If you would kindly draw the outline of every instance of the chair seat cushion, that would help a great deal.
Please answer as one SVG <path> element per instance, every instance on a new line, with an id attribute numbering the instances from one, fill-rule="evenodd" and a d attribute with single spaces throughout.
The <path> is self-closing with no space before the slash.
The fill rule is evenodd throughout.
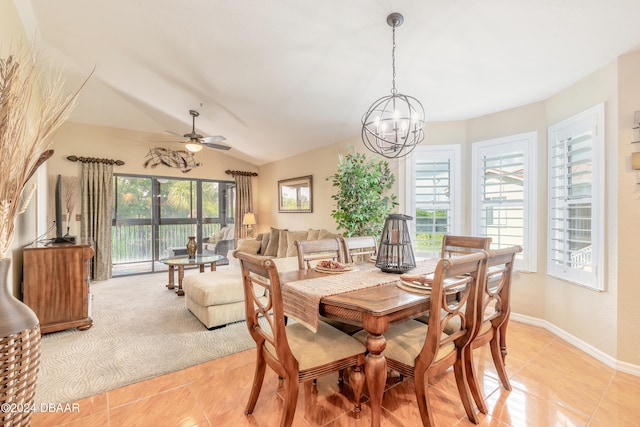
<path id="1" fill-rule="evenodd" d="M 303 325 L 299 323 L 293 323 L 286 326 L 287 339 L 292 352 L 298 362 L 300 371 L 315 367 L 326 365 L 334 361 L 362 354 L 366 351 L 366 347 L 358 341 L 335 328 L 323 322 L 319 322 L 317 334 L 313 332 Z M 275 349 L 271 345 L 267 344 L 266 348 L 275 358 Z"/>
<path id="2" fill-rule="evenodd" d="M 404 364 L 408 366 L 413 366 L 416 358 L 423 347 L 428 329 L 427 325 L 421 322 L 413 320 L 410 320 L 391 327 L 383 334 L 386 339 L 386 347 L 382 355 L 388 358 Z M 437 361 L 445 357 L 455 350 L 455 343 L 449 342 L 440 347 L 435 359 Z M 355 333 L 354 338 L 363 343 L 365 342 L 368 334 L 367 330 Z M 443 332 L 440 339 L 444 339 L 449 337 Z"/>

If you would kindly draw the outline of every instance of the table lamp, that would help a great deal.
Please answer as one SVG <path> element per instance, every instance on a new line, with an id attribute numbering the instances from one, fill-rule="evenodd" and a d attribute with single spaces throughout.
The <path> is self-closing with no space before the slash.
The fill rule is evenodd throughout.
<path id="1" fill-rule="evenodd" d="M 247 228 L 247 237 L 253 237 L 253 227 L 256 223 L 256 219 L 254 213 L 249 212 L 244 214 L 243 221 L 243 226 L 244 224 Z"/>

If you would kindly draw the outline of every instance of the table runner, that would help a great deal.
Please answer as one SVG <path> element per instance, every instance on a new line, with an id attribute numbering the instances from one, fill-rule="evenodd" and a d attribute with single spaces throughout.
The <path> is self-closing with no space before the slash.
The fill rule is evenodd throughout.
<path id="1" fill-rule="evenodd" d="M 284 311 L 286 315 L 295 319 L 313 331 L 317 331 L 319 319 L 319 310 L 320 300 L 324 297 L 391 283 L 398 283 L 401 275 L 390 273 L 384 273 L 372 265 L 360 264 L 361 270 L 348 272 L 340 274 L 328 274 L 315 278 L 283 283 L 282 287 Z M 438 259 L 427 259 L 417 263 L 417 266 L 407 273 L 421 275 L 434 273 Z"/>

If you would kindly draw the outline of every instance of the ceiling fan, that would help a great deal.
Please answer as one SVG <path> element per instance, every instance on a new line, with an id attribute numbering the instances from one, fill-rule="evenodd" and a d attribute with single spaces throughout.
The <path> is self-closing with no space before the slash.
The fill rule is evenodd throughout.
<path id="1" fill-rule="evenodd" d="M 225 141 L 226 137 L 219 135 L 205 137 L 195 132 L 195 118 L 199 116 L 199 112 L 195 110 L 189 110 L 189 112 L 192 117 L 192 124 L 193 122 L 192 132 L 181 135 L 172 131 L 165 131 L 168 133 L 180 137 L 188 138 L 188 141 L 180 141 L 185 143 L 185 148 L 191 152 L 199 152 L 204 147 L 222 150 L 230 150 L 231 147 L 224 145 L 214 143 L 221 141 Z"/>

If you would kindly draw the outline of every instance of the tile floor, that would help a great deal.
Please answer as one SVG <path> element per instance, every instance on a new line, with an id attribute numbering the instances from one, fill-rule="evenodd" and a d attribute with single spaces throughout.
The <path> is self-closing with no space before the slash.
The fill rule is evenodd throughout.
<path id="1" fill-rule="evenodd" d="M 480 414 L 480 426 L 587 426 L 591 427 L 634 426 L 640 422 L 640 378 L 615 371 L 543 329 L 512 321 L 509 330 L 508 369 L 513 390 L 509 392 L 500 388 L 487 347 L 476 350 L 474 356 L 479 371 L 484 372 L 484 391 L 489 410 L 489 415 Z M 278 378 L 268 369 L 260 398 L 252 415 L 244 416 L 244 410 L 253 376 L 254 351 L 250 350 L 77 401 L 76 412 L 35 413 L 32 419 L 31 427 L 72 426 L 151 426 L 156 427 L 173 426 L 274 426 L 278 424 L 282 401 L 278 393 Z M 370 410 L 366 397 L 358 419 L 352 411 L 352 395 L 348 387 L 339 392 L 335 374 L 318 379 L 317 389 L 308 384 L 301 385 L 294 426 L 370 426 Z M 400 381 L 396 378 L 390 378 L 383 402 L 382 426 L 417 426 L 421 424 L 415 398 L 412 380 Z M 449 371 L 431 381 L 429 391 L 437 426 L 471 426 L 458 397 L 453 372 Z"/>

